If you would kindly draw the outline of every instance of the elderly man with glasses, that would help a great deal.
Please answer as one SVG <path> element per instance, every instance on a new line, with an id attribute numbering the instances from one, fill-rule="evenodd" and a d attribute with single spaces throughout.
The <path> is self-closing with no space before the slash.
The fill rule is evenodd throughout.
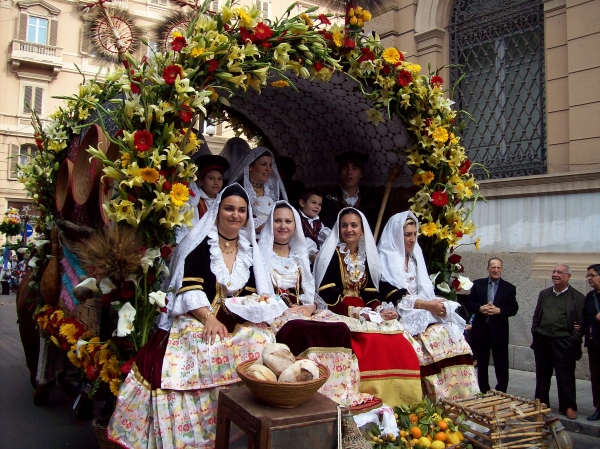
<path id="1" fill-rule="evenodd" d="M 577 418 L 575 371 L 576 361 L 580 359 L 582 354 L 581 346 L 583 333 L 582 327 L 584 320 L 584 312 L 585 296 L 570 285 L 569 281 L 571 277 L 570 266 L 563 264 L 558 264 L 552 272 L 552 287 L 542 290 L 539 295 L 535 311 L 533 316 L 532 329 L 533 342 L 531 347 L 534 351 L 536 366 L 536 386 L 535 397 L 549 406 L 549 393 L 553 371 L 556 373 L 559 404 L 559 412 L 564 414 L 572 420 Z"/>

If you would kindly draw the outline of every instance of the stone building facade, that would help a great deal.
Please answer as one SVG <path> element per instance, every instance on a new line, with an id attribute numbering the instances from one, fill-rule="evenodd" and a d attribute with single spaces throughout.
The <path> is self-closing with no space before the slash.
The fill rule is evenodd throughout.
<path id="1" fill-rule="evenodd" d="M 543 63 L 538 72 L 542 90 L 540 97 L 545 120 L 541 145 L 543 166 L 539 173 L 520 176 L 490 174 L 492 179 L 480 180 L 481 194 L 487 201 L 478 200 L 472 216 L 478 228 L 475 237 L 481 237 L 481 249 L 477 253 L 471 245 L 460 248 L 467 274 L 472 279 L 487 276 L 486 263 L 491 256 L 504 260 L 504 278 L 516 285 L 520 310 L 516 317 L 511 318 L 510 367 L 533 371 L 535 367 L 531 348 L 531 320 L 539 291 L 551 285 L 551 270 L 555 263 L 568 263 L 572 270 L 572 285 L 583 293 L 590 291 L 584 278 L 586 266 L 600 262 L 600 243 L 598 237 L 600 218 L 600 113 L 600 51 L 600 0 L 546 0 L 538 2 L 539 20 L 535 25 L 525 16 L 516 17 L 514 11 L 528 1 L 494 0 L 397 0 L 388 3 L 369 25 L 370 29 L 376 30 L 386 45 L 394 45 L 406 52 L 406 57 L 417 62 L 426 70 L 429 64 L 434 69 L 457 62 L 457 47 L 459 27 L 475 29 L 478 48 L 495 48 L 496 73 L 502 73 L 498 68 L 499 40 L 493 41 L 495 33 L 500 32 L 511 45 L 502 50 L 508 72 L 512 61 L 526 54 L 518 51 L 524 45 L 514 36 L 532 36 L 531 32 L 539 31 L 540 53 Z M 488 119 L 483 111 L 475 119 L 483 129 L 493 129 L 503 118 L 494 110 Z M 481 103 L 506 100 L 500 95 L 508 83 L 500 82 L 490 97 L 481 89 Z M 489 153 L 500 152 L 502 142 L 508 132 L 487 141 Z M 589 377 L 585 353 L 576 371 L 579 377 Z M 456 78 L 446 67 L 441 73 L 448 88 Z M 529 161 L 516 159 L 507 163 L 513 172 Z M 517 109 L 504 111 L 507 122 L 526 104 L 517 102 Z M 469 43 L 459 43 L 458 51 L 469 52 Z M 536 91 L 528 85 L 526 94 L 530 96 Z M 473 62 L 467 70 L 480 70 Z M 478 80 L 491 75 L 482 71 Z M 523 62 L 522 66 L 532 65 L 531 60 Z M 489 15 L 478 13 L 487 8 Z M 532 112 L 525 119 L 534 120 Z M 476 95 L 472 104 L 479 104 Z"/>

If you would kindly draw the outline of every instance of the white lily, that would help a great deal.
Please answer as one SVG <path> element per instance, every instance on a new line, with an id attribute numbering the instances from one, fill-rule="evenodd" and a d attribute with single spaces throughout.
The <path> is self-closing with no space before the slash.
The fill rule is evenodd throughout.
<path id="1" fill-rule="evenodd" d="M 157 291 L 149 294 L 149 301 L 151 304 L 155 304 L 159 307 L 161 307 L 161 308 L 166 306 L 166 293 L 161 291 Z"/>
<path id="2" fill-rule="evenodd" d="M 113 283 L 109 277 L 105 277 L 100 283 L 99 285 L 100 291 L 101 291 L 103 295 L 105 295 L 109 293 L 117 287 L 113 284 Z"/>
<path id="3" fill-rule="evenodd" d="M 437 273 L 433 274 L 432 273 L 429 277 L 432 283 L 435 284 L 435 280 L 436 280 L 440 273 L 439 270 Z"/>
<path id="4" fill-rule="evenodd" d="M 35 242 L 35 246 L 38 250 L 42 247 L 47 243 L 51 243 L 50 242 L 49 240 L 38 240 Z"/>
<path id="5" fill-rule="evenodd" d="M 96 293 L 97 293 L 101 290 L 98 289 L 97 282 L 95 278 L 88 278 L 83 281 L 74 287 L 74 289 L 82 288 L 86 288 L 91 290 Z"/>
<path id="6" fill-rule="evenodd" d="M 28 263 L 28 266 L 35 269 L 38 268 L 36 264 L 38 260 L 41 260 L 36 256 L 32 257 Z"/>
<path id="7" fill-rule="evenodd" d="M 135 318 L 136 312 L 135 308 L 127 301 L 121 308 L 118 313 L 119 318 L 118 320 L 116 334 L 119 337 L 124 337 L 130 334 L 134 328 L 133 322 Z"/>
<path id="8" fill-rule="evenodd" d="M 150 267 L 154 265 L 154 260 L 160 256 L 160 249 L 156 248 L 147 248 L 143 258 L 141 259 L 141 263 L 144 273 L 147 273 L 149 268 Z"/>
<path id="9" fill-rule="evenodd" d="M 79 339 L 76 344 L 76 349 L 77 357 L 80 358 L 81 358 L 82 354 L 81 353 L 81 348 L 87 345 L 90 342 L 80 339 Z"/>
<path id="10" fill-rule="evenodd" d="M 468 277 L 464 276 L 458 275 L 458 279 L 460 283 L 460 285 L 459 289 L 465 290 L 467 291 L 471 290 L 472 286 L 474 285 L 473 283 Z"/>
<path id="11" fill-rule="evenodd" d="M 451 290 L 446 281 L 443 282 L 437 285 L 437 288 L 441 291 L 445 293 L 450 293 Z"/>

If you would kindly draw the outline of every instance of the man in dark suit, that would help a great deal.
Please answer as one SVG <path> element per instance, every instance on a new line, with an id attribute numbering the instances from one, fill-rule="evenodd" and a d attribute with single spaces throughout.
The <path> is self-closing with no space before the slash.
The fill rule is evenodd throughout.
<path id="1" fill-rule="evenodd" d="M 563 264 L 555 265 L 552 275 L 553 286 L 543 290 L 539 294 L 532 321 L 532 335 L 533 339 L 531 347 L 534 351 L 536 367 L 536 386 L 535 397 L 550 407 L 549 393 L 553 371 L 556 375 L 559 412 L 565 414 L 570 420 L 577 419 L 576 386 L 575 375 L 576 361 L 580 359 L 582 355 L 581 347 L 583 332 L 585 296 L 568 284 L 571 277 L 570 266 Z"/>
<path id="2" fill-rule="evenodd" d="M 496 390 L 506 392 L 509 380 L 509 359 L 508 355 L 509 333 L 509 317 L 516 315 L 519 307 L 516 298 L 516 289 L 514 285 L 501 278 L 503 267 L 502 261 L 497 258 L 490 258 L 487 265 L 488 277 L 475 280 L 467 302 L 470 312 L 475 314 L 471 329 L 474 355 L 477 361 L 479 386 L 482 393 L 490 390 L 488 371 L 490 352 L 492 353 L 497 381 Z"/>

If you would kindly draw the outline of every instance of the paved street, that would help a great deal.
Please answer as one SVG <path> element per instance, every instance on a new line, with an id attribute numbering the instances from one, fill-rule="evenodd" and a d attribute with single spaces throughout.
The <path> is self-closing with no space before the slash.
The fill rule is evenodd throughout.
<path id="1" fill-rule="evenodd" d="M 73 407 L 74 400 L 58 387 L 52 389 L 48 405 L 39 408 L 33 405 L 33 389 L 30 384 L 16 322 L 15 295 L 0 296 L 0 449 L 98 449 L 98 444 L 90 421 L 78 421 Z M 577 390 L 579 406 L 579 418 L 575 421 L 570 421 L 563 418 L 562 422 L 570 429 L 575 448 L 600 448 L 600 422 L 590 423 L 584 419 L 592 412 L 590 382 L 586 381 L 578 381 Z M 533 373 L 511 370 L 510 376 L 509 393 L 528 398 L 533 398 L 535 377 Z M 552 405 L 557 406 L 556 386 L 554 382 L 551 394 Z M 490 367 L 491 384 L 494 378 L 493 367 Z"/>

